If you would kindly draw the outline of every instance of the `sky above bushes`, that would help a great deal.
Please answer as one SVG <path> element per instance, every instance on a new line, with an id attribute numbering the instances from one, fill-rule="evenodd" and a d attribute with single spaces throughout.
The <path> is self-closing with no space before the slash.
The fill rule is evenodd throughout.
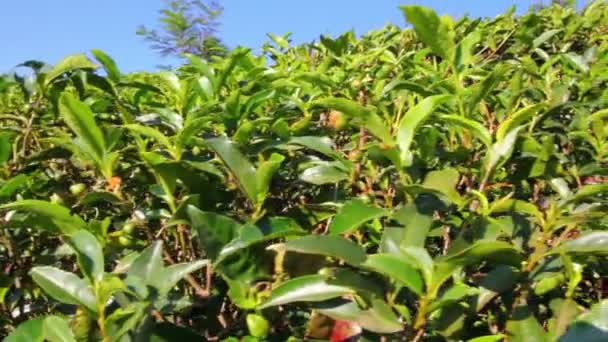
<path id="1" fill-rule="evenodd" d="M 6 72 L 23 61 L 33 59 L 54 63 L 69 54 L 88 51 L 93 48 L 102 49 L 114 57 L 123 71 L 154 70 L 158 65 L 177 64 L 177 61 L 159 57 L 135 32 L 138 25 L 143 24 L 151 27 L 155 25 L 158 11 L 162 5 L 162 0 L 107 0 L 101 1 L 85 0 L 28 0 L 14 1 L 3 1 L 0 10 L 0 40 L 3 44 L 0 55 L 0 72 Z M 436 11 L 458 17 L 468 13 L 472 16 L 494 16 L 504 11 L 512 5 L 516 5 L 519 13 L 526 10 L 534 0 L 470 0 L 464 1 L 442 0 L 419 0 L 415 1 L 391 0 L 223 0 L 225 11 L 222 21 L 220 36 L 230 47 L 244 45 L 258 50 L 267 39 L 266 32 L 278 34 L 293 32 L 292 38 L 296 43 L 315 40 L 322 34 L 336 35 L 353 28 L 357 34 L 380 27 L 389 22 L 402 26 L 406 25 L 398 5 L 415 3 L 433 7 Z"/>

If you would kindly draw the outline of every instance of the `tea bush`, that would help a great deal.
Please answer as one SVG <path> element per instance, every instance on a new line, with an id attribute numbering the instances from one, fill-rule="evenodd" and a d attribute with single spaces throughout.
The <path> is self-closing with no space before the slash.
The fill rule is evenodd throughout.
<path id="1" fill-rule="evenodd" d="M 292 46 L 286 36 L 271 35 L 260 56 L 243 47 L 209 61 L 187 55 L 189 62 L 173 71 L 123 74 L 112 58 L 100 51 L 69 56 L 52 67 L 36 60 L 23 63 L 16 74 L 3 77 L 0 83 L 0 265 L 0 334 L 10 335 L 5 341 L 231 341 L 284 340 L 437 341 L 608 341 L 608 310 L 605 257 L 608 253 L 607 210 L 608 171 L 608 5 L 596 1 L 582 10 L 554 5 L 517 17 L 513 10 L 491 19 L 441 17 L 421 5 L 401 7 L 410 29 L 390 25 L 357 38 L 352 32 L 307 44 Z"/>

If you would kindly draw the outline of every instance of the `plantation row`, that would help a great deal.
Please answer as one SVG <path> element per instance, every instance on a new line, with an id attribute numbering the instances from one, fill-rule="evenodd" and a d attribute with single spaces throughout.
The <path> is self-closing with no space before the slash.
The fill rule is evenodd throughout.
<path id="1" fill-rule="evenodd" d="M 192 55 L 175 71 L 123 74 L 113 59 L 100 50 L 69 56 L 52 66 L 30 60 L 0 79 L 0 331 L 7 341 L 254 341 L 347 340 L 350 336 L 362 341 L 608 341 L 607 256 L 608 244 L 608 4 L 598 0 L 582 10 L 554 5 L 517 17 L 512 10 L 493 19 L 451 18 L 420 6 L 401 7 L 410 29 L 390 25 L 357 38 L 352 32 L 293 47 L 286 36 L 271 35 L 260 56 L 238 47 L 224 57 L 205 61 Z"/>

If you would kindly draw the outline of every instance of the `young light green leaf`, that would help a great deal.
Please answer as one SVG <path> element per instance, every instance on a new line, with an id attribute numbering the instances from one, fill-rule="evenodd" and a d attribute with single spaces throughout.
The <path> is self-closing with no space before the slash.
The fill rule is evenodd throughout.
<path id="1" fill-rule="evenodd" d="M 259 203 L 263 202 L 266 197 L 268 193 L 271 182 L 274 175 L 279 169 L 282 163 L 285 159 L 285 157 L 277 153 L 273 153 L 268 160 L 263 161 L 259 166 L 256 172 L 256 181 L 258 189 L 257 200 Z"/>
<path id="2" fill-rule="evenodd" d="M 330 234 L 342 234 L 349 233 L 356 229 L 366 222 L 371 220 L 389 215 L 390 211 L 386 209 L 367 205 L 360 200 L 355 199 L 345 203 L 334 217 L 329 226 L 329 230 Z"/>
<path id="3" fill-rule="evenodd" d="M 440 115 L 439 118 L 442 121 L 455 126 L 469 130 L 473 133 L 473 137 L 477 138 L 489 148 L 492 144 L 492 137 L 490 133 L 484 125 L 476 121 L 454 114 L 448 115 Z"/>
<path id="4" fill-rule="evenodd" d="M 88 153 L 99 163 L 104 159 L 104 155 L 106 151 L 106 147 L 104 135 L 101 129 L 95 121 L 94 115 L 89 106 L 77 99 L 74 95 L 64 92 L 59 99 L 59 111 L 66 124 L 76 135 Z"/>
<path id="5" fill-rule="evenodd" d="M 97 60 L 101 63 L 107 74 L 108 79 L 115 83 L 119 82 L 122 76 L 118 68 L 114 59 L 101 50 L 97 49 L 92 49 L 91 51 Z"/>
<path id="6" fill-rule="evenodd" d="M 411 164 L 411 160 L 410 147 L 413 141 L 418 126 L 432 114 L 438 106 L 453 98 L 451 95 L 435 95 L 424 99 L 405 114 L 399 125 L 397 136 L 397 142 L 401 151 L 401 159 L 406 166 Z"/>
<path id="7" fill-rule="evenodd" d="M 444 59 L 451 61 L 454 54 L 454 34 L 453 29 L 447 20 L 438 16 L 432 9 L 418 5 L 400 6 L 407 21 L 412 24 L 419 38 L 436 54 Z"/>
<path id="8" fill-rule="evenodd" d="M 126 124 L 126 125 L 121 126 L 134 133 L 148 137 L 153 139 L 164 147 L 171 151 L 173 150 L 173 145 L 167 135 L 152 127 L 140 125 L 141 124 Z"/>
<path id="9" fill-rule="evenodd" d="M 80 69 L 96 69 L 97 65 L 87 58 L 87 56 L 83 54 L 77 54 L 68 56 L 55 65 L 54 67 L 45 73 L 45 77 L 44 81 L 46 86 L 51 83 L 56 79 L 65 73 Z"/>
<path id="10" fill-rule="evenodd" d="M 512 130 L 502 139 L 493 144 L 491 148 L 488 152 L 485 158 L 484 163 L 484 167 L 486 175 L 491 174 L 494 169 L 502 162 L 506 161 L 512 154 L 519 132 L 523 129 L 523 125 Z"/>
<path id="11" fill-rule="evenodd" d="M 518 111 L 510 116 L 498 126 L 496 133 L 496 140 L 499 141 L 503 140 L 507 134 L 513 130 L 514 128 L 523 124 L 527 121 L 533 118 L 545 105 L 541 103 L 542 104 L 534 104 L 526 107 Z"/>

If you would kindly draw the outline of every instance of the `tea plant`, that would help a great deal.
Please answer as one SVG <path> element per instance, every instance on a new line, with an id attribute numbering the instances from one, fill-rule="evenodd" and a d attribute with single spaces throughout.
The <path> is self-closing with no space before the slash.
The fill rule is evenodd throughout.
<path id="1" fill-rule="evenodd" d="M 608 338 L 605 258 L 608 253 L 608 124 L 608 5 L 596 1 L 582 10 L 554 5 L 516 17 L 513 9 L 492 19 L 463 18 L 456 20 L 420 6 L 401 7 L 410 29 L 390 25 L 357 39 L 352 32 L 308 44 L 292 45 L 288 36 L 271 35 L 259 57 L 243 47 L 207 61 L 188 54 L 188 63 L 170 72 L 123 74 L 113 59 L 101 51 L 69 56 L 53 66 L 30 60 L 0 81 L 0 231 L 0 331 L 11 341 L 201 341 L 316 340 L 411 341 L 602 341 Z"/>

